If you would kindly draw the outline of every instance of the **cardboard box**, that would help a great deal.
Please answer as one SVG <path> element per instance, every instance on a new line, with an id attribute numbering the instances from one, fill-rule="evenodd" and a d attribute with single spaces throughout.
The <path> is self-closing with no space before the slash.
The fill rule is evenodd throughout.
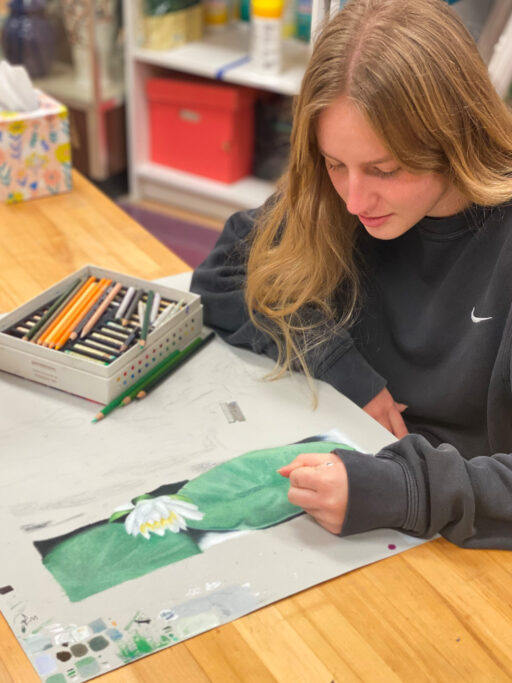
<path id="1" fill-rule="evenodd" d="M 0 369 L 43 384 L 102 403 L 108 403 L 137 381 L 174 350 L 182 350 L 200 335 L 202 329 L 203 309 L 199 295 L 182 291 L 94 266 L 88 265 L 76 272 L 0 319 Z M 132 286 L 160 293 L 163 298 L 178 300 L 184 299 L 187 306 L 167 322 L 148 333 L 146 346 L 142 349 L 137 343 L 108 365 L 91 362 L 2 333 L 60 295 L 78 278 L 91 275 L 101 278 L 107 277 L 128 287 Z"/>
<path id="2" fill-rule="evenodd" d="M 204 29 L 203 13 L 203 4 L 194 0 L 175 0 L 176 9 L 163 14 L 149 16 L 145 15 L 143 20 L 144 48 L 152 50 L 168 50 L 192 41 L 202 40 Z"/>
<path id="3" fill-rule="evenodd" d="M 31 112 L 18 112 L 0 111 L 0 202 L 15 203 L 71 190 L 72 186 L 71 173 L 71 161 L 68 113 L 66 107 L 41 91 L 37 91 L 40 108 Z"/>
<path id="4" fill-rule="evenodd" d="M 254 120 L 253 90 L 223 84 L 168 78 L 149 78 L 146 83 L 150 124 L 150 155 L 153 162 L 228 183 L 234 182 L 251 174 L 253 150 Z"/>

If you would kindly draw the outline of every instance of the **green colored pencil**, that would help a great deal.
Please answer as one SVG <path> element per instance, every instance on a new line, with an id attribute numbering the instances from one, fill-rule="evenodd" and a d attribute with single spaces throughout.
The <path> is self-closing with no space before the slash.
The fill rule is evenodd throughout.
<path id="1" fill-rule="evenodd" d="M 140 338 L 139 343 L 140 347 L 145 347 L 150 318 L 154 294 L 153 290 L 149 290 L 147 296 L 144 318 L 142 325 Z"/>
<path id="2" fill-rule="evenodd" d="M 124 399 L 130 396 L 130 395 L 135 389 L 139 390 L 147 378 L 157 372 L 169 362 L 173 358 L 180 353 L 176 350 L 160 362 L 140 379 L 115 398 L 109 403 L 93 418 L 92 422 L 96 422 L 102 419 L 116 408 L 121 405 Z"/>
<path id="3" fill-rule="evenodd" d="M 136 396 L 143 386 L 145 386 L 146 382 L 159 375 L 166 370 L 167 366 L 173 363 L 175 359 L 179 356 L 180 352 L 179 350 L 175 350 L 153 369 L 142 377 L 138 382 L 131 386 L 128 395 L 125 396 L 122 401 L 122 405 L 125 406 L 129 404 Z"/>
<path id="4" fill-rule="evenodd" d="M 162 370 L 151 377 L 147 378 L 147 380 L 141 388 L 136 394 L 136 398 L 141 399 L 145 397 L 149 392 L 155 388 L 187 360 L 195 354 L 198 350 L 209 342 L 215 336 L 213 331 L 203 338 L 197 338 L 166 365 Z"/>
<path id="5" fill-rule="evenodd" d="M 25 340 L 30 340 L 41 328 L 45 323 L 50 322 L 50 318 L 52 318 L 53 314 L 58 312 L 58 311 L 78 286 L 83 281 L 79 278 L 55 301 L 45 313 L 23 338 Z"/>

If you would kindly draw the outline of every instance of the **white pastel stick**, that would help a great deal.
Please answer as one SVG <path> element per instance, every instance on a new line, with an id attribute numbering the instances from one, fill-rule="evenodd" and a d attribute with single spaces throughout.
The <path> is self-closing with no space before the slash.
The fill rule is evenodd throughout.
<path id="1" fill-rule="evenodd" d="M 150 315 L 150 319 L 151 325 L 155 323 L 157 317 L 161 299 L 161 295 L 159 293 L 155 293 L 154 295 L 151 312 Z"/>
<path id="2" fill-rule="evenodd" d="M 135 292 L 135 287 L 129 287 L 120 305 L 115 314 L 114 319 L 118 319 L 122 318 Z"/>

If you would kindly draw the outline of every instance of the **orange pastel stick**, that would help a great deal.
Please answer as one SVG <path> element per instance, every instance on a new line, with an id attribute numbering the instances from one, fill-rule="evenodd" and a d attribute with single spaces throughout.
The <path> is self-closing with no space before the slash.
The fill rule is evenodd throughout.
<path id="1" fill-rule="evenodd" d="M 104 278 L 98 284 L 87 298 L 78 309 L 73 317 L 69 322 L 65 329 L 56 341 L 54 349 L 59 350 L 68 340 L 73 331 L 82 319 L 101 296 L 106 288 L 111 284 L 111 280 Z"/>
<path id="2" fill-rule="evenodd" d="M 50 335 L 66 314 L 80 298 L 95 280 L 95 276 L 90 276 L 83 284 L 59 314 L 39 338 L 36 343 L 42 345 L 48 339 Z"/>
<path id="3" fill-rule="evenodd" d="M 82 293 L 80 297 L 76 299 L 73 304 L 55 327 L 51 334 L 47 336 L 47 337 L 43 343 L 44 346 L 53 348 L 57 339 L 62 333 L 68 323 L 69 319 L 73 317 L 75 313 L 84 301 L 89 297 L 91 292 L 97 287 L 97 283 L 94 279 Z"/>

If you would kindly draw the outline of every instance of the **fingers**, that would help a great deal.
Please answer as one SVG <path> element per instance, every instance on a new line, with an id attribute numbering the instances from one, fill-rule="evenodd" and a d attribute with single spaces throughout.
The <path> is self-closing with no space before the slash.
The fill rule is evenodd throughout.
<path id="1" fill-rule="evenodd" d="M 308 489 L 317 492 L 323 492 L 336 478 L 336 464 L 341 468 L 341 460 L 335 463 L 331 460 L 325 460 L 316 466 L 304 465 L 292 471 L 289 477 L 291 487 L 298 487 L 302 489 Z"/>
<path id="2" fill-rule="evenodd" d="M 389 431 L 398 439 L 408 434 L 407 428 L 401 415 L 407 408 L 406 404 L 395 402 L 392 396 L 385 387 L 362 409 Z"/>
<path id="3" fill-rule="evenodd" d="M 388 414 L 385 414 L 378 417 L 373 416 L 384 428 L 393 433 L 393 430 L 391 421 Z"/>
<path id="4" fill-rule="evenodd" d="M 288 493 L 288 501 L 292 504 L 300 507 L 311 514 L 318 506 L 318 493 L 313 490 L 305 489 L 294 486 L 291 486 Z"/>
<path id="5" fill-rule="evenodd" d="M 390 415 L 391 430 L 394 435 L 399 439 L 400 439 L 408 434 L 408 431 L 404 421 L 399 411 L 393 411 Z"/>
<path id="6" fill-rule="evenodd" d="M 317 523 L 328 531 L 334 534 L 339 534 L 341 531 L 343 525 L 341 520 L 338 518 L 334 518 L 328 514 L 324 514 L 323 511 L 315 511 L 305 510 L 306 513 L 313 517 Z"/>
<path id="7" fill-rule="evenodd" d="M 319 524 L 332 533 L 340 533 L 346 513 L 348 494 L 348 475 L 343 461 L 332 454 L 306 454 L 310 456 L 318 456 L 323 455 L 323 463 L 316 465 L 304 465 L 291 471 L 289 476 L 290 484 L 288 499 L 291 503 L 302 508 L 316 520 Z M 311 461 L 311 457 L 305 460 Z M 318 457 L 312 459 L 317 461 Z"/>
<path id="8" fill-rule="evenodd" d="M 315 467 L 333 459 L 334 458 L 327 453 L 322 454 L 316 453 L 304 453 L 298 455 L 293 461 L 277 470 L 278 473 L 285 477 L 289 477 L 292 471 L 305 466 Z"/>

